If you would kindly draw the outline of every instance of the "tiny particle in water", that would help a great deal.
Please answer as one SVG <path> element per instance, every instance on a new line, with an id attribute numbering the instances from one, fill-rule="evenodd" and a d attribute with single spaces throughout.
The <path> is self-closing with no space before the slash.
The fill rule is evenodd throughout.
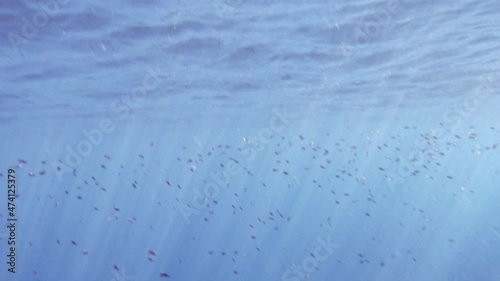
<path id="1" fill-rule="evenodd" d="M 156 256 L 156 253 L 151 249 L 147 252 L 150 252 L 148 253 L 154 256 Z"/>
<path id="2" fill-rule="evenodd" d="M 168 278 L 171 276 L 165 272 L 160 272 L 160 277 L 163 278 Z"/>
<path id="3" fill-rule="evenodd" d="M 70 242 L 74 245 L 77 245 L 77 243 L 73 240 Z"/>

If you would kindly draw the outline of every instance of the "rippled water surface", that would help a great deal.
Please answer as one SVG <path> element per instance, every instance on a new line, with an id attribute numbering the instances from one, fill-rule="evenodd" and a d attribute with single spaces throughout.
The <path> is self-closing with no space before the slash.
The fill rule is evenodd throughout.
<path id="1" fill-rule="evenodd" d="M 499 109 L 500 3 L 496 1 L 244 1 L 238 0 L 194 1 L 80 1 L 60 0 L 24 1 L 5 0 L 0 5 L 0 135 L 1 177 L 0 219 L 7 227 L 15 218 L 15 228 L 0 227 L 0 280 L 189 280 L 493 280 L 500 280 L 500 206 L 500 116 Z"/>

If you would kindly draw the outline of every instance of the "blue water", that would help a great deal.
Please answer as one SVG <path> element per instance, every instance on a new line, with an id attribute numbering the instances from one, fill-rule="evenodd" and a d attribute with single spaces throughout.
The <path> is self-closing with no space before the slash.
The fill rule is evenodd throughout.
<path id="1" fill-rule="evenodd" d="M 0 3 L 0 135 L 1 177 L 0 216 L 0 280 L 92 280 L 113 281 L 178 280 L 287 280 L 291 281 L 314 280 L 500 280 L 500 148 L 500 38 L 500 3 L 496 1 L 245 1 L 237 0 L 195 1 L 6 1 Z M 9 168 L 15 174 L 16 198 L 8 201 Z M 10 242 L 15 241 L 15 264 L 8 265 Z M 7 228 L 9 218 L 17 219 L 14 233 Z M 12 215 L 6 203 L 15 203 Z"/>

